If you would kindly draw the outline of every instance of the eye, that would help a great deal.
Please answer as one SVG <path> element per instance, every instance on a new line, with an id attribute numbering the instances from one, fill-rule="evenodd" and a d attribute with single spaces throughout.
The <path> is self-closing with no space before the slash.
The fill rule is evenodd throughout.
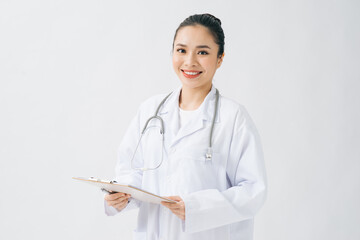
<path id="1" fill-rule="evenodd" d="M 185 53 L 185 50 L 181 48 L 180 48 L 176 50 L 177 52 L 181 53 Z"/>
<path id="2" fill-rule="evenodd" d="M 204 51 L 199 51 L 198 54 L 201 55 L 208 55 L 208 52 Z"/>

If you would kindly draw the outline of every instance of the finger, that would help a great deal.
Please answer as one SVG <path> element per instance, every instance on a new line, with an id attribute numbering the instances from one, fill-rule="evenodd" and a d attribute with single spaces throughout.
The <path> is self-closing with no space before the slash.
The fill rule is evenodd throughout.
<path id="1" fill-rule="evenodd" d="M 114 201 L 110 203 L 111 205 L 109 206 L 116 207 L 117 207 L 125 204 L 128 203 L 128 199 L 124 199 L 121 201 Z"/>
<path id="2" fill-rule="evenodd" d="M 124 201 L 119 202 L 113 205 L 114 207 L 119 208 L 117 207 L 122 207 L 128 203 L 128 200 L 124 200 Z"/>
<path id="3" fill-rule="evenodd" d="M 121 197 L 132 196 L 129 194 L 120 192 L 118 193 L 109 194 L 107 195 L 110 199 L 114 199 L 113 200 L 118 198 Z"/>
<path id="4" fill-rule="evenodd" d="M 118 199 L 122 197 L 126 197 L 130 196 L 130 194 L 122 193 L 121 192 L 119 193 L 109 194 L 105 195 L 105 199 L 107 200 L 111 200 L 112 201 Z"/>
<path id="5" fill-rule="evenodd" d="M 128 203 L 122 203 L 124 204 L 119 204 L 112 206 L 115 208 L 119 210 L 121 210 L 125 208 L 127 204 Z"/>
<path id="6" fill-rule="evenodd" d="M 177 201 L 182 201 L 182 198 L 179 196 L 168 196 L 170 197 L 166 197 L 166 198 Z"/>
<path id="7" fill-rule="evenodd" d="M 167 208 L 168 208 L 168 206 L 165 202 L 161 202 L 161 205 Z"/>
<path id="8" fill-rule="evenodd" d="M 132 196 L 129 194 L 124 193 L 114 196 L 114 199 L 118 199 L 122 197 L 122 198 L 126 197 L 129 198 Z M 113 194 L 110 194 L 111 197 Z"/>
<path id="9" fill-rule="evenodd" d="M 184 203 L 182 201 L 178 201 L 176 202 L 168 202 L 166 203 L 170 206 L 174 206 L 173 207 L 182 205 Z"/>
<path id="10" fill-rule="evenodd" d="M 128 199 L 128 197 L 120 197 L 120 198 L 113 200 L 106 200 L 108 203 L 108 205 L 113 205 L 124 200 L 125 199 L 129 200 Z"/>
<path id="11" fill-rule="evenodd" d="M 178 209 L 181 207 L 177 204 L 169 204 L 169 209 L 173 210 Z"/>
<path id="12" fill-rule="evenodd" d="M 163 205 L 171 210 L 171 211 L 181 209 L 181 205 L 176 204 L 172 203 L 167 203 L 163 204 Z"/>
<path id="13" fill-rule="evenodd" d="M 183 213 L 182 209 L 173 209 L 172 212 L 177 215 L 184 215 L 184 211 Z"/>
<path id="14" fill-rule="evenodd" d="M 179 213 L 183 213 L 185 212 L 185 208 L 184 205 L 178 204 L 174 205 L 169 206 L 169 209 L 174 212 Z"/>
<path id="15" fill-rule="evenodd" d="M 113 206 L 118 203 L 125 201 L 129 201 L 127 200 L 131 197 L 126 196 L 125 197 L 121 197 L 117 199 L 113 200 L 107 200 L 107 202 L 109 206 Z"/>
<path id="16" fill-rule="evenodd" d="M 166 207 L 169 208 L 170 208 L 172 204 L 173 204 L 175 203 L 171 203 L 163 201 L 162 200 L 161 204 Z"/>
<path id="17" fill-rule="evenodd" d="M 179 210 L 173 210 L 172 213 L 176 215 L 178 217 L 183 220 L 185 219 L 185 215 L 184 212 L 183 212 Z"/>
<path id="18" fill-rule="evenodd" d="M 162 204 L 166 207 L 169 208 L 169 209 L 172 213 L 178 217 L 183 220 L 185 220 L 185 209 L 183 205 L 181 205 L 163 202 Z"/>
<path id="19" fill-rule="evenodd" d="M 112 194 L 106 194 L 105 197 L 106 200 L 114 200 L 119 198 L 120 197 L 124 196 L 126 194 L 122 193 L 116 193 Z"/>
<path id="20" fill-rule="evenodd" d="M 161 203 L 167 204 L 168 205 L 173 204 L 174 205 L 180 203 L 178 202 L 174 202 L 162 201 Z M 172 200 L 173 200 L 173 199 L 172 198 Z M 175 200 L 174 199 L 174 201 L 175 201 Z"/>
<path id="21" fill-rule="evenodd" d="M 119 202 L 117 201 L 107 201 L 108 206 L 113 206 L 117 204 Z"/>

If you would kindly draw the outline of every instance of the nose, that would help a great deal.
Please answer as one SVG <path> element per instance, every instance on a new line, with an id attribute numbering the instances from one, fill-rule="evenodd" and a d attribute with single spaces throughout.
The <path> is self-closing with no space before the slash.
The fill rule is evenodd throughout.
<path id="1" fill-rule="evenodd" d="M 192 52 L 190 52 L 186 55 L 184 63 L 185 66 L 195 66 L 199 63 L 197 61 L 197 57 L 196 53 Z"/>

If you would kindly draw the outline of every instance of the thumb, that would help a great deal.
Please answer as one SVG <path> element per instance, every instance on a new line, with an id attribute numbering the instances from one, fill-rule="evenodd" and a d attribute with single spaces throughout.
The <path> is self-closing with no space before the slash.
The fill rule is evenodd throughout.
<path id="1" fill-rule="evenodd" d="M 182 201 L 182 198 L 178 196 L 170 196 L 166 198 L 177 201 Z"/>

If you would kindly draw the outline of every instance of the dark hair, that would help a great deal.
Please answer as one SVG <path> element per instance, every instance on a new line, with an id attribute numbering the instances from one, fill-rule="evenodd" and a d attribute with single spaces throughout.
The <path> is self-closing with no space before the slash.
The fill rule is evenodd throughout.
<path id="1" fill-rule="evenodd" d="M 218 57 L 222 55 L 224 51 L 224 43 L 225 45 L 224 38 L 225 38 L 223 30 L 221 26 L 221 20 L 212 15 L 207 13 L 205 14 L 198 14 L 192 15 L 185 19 L 179 26 L 176 30 L 173 41 L 173 48 L 174 46 L 174 42 L 178 32 L 181 28 L 188 26 L 192 26 L 199 25 L 206 27 L 210 32 L 213 35 L 215 43 L 219 46 L 218 55 Z"/>

